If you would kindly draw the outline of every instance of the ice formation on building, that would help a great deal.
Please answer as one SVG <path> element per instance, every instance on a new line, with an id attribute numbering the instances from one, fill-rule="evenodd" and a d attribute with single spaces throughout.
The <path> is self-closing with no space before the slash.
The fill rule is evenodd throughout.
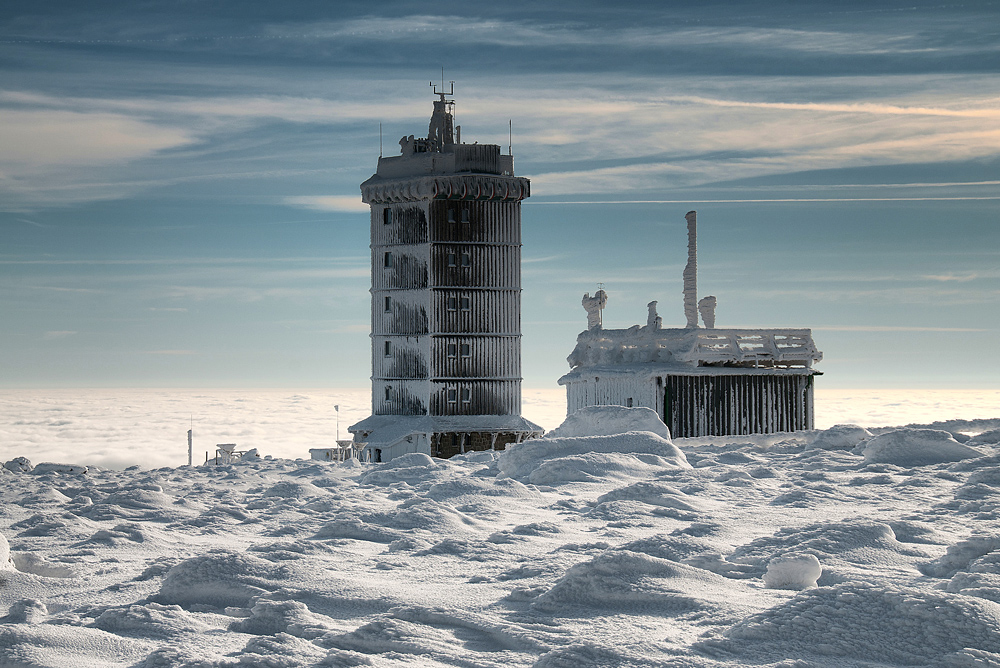
<path id="1" fill-rule="evenodd" d="M 363 457 L 382 462 L 413 451 L 445 457 L 471 450 L 498 449 L 542 432 L 541 428 L 521 417 L 520 301 L 520 203 L 530 195 L 529 180 L 514 175 L 512 154 L 503 155 L 498 145 L 460 142 L 460 129 L 454 125 L 454 102 L 442 88 L 434 105 L 426 138 L 402 137 L 400 156 L 380 157 L 376 173 L 361 185 L 363 201 L 371 206 L 372 312 L 372 416 L 348 428 L 358 443 L 364 444 Z"/>
<path id="2" fill-rule="evenodd" d="M 567 359 L 572 370 L 558 381 L 567 388 L 567 412 L 594 405 L 642 406 L 654 409 L 676 437 L 763 433 L 813 428 L 813 376 L 818 373 L 811 366 L 822 359 L 808 329 L 716 329 L 715 324 L 716 297 L 710 296 L 697 300 L 696 261 L 696 212 L 687 213 L 689 259 L 684 271 L 684 309 L 687 327 L 663 329 L 654 302 L 650 302 L 646 327 L 637 325 L 627 329 L 603 329 L 598 318 L 608 299 L 601 289 L 600 310 L 587 294 L 583 299 L 588 318 L 588 329 L 578 336 L 577 345 Z M 699 312 L 706 327 L 698 327 Z"/>

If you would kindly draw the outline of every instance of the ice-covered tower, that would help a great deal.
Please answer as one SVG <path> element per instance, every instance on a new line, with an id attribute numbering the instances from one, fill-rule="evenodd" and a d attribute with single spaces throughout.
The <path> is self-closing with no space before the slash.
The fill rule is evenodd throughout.
<path id="1" fill-rule="evenodd" d="M 539 427 L 521 418 L 520 313 L 520 201 L 529 196 L 529 180 L 514 176 L 512 155 L 503 155 L 499 145 L 462 143 L 454 121 L 453 88 L 446 92 L 437 87 L 427 138 L 402 137 L 400 156 L 380 157 L 376 173 L 361 185 L 363 201 L 371 206 L 372 314 L 372 416 L 349 428 L 371 459 L 385 461 L 406 452 L 419 451 L 445 457 L 469 450 L 499 448 L 542 431 Z"/>

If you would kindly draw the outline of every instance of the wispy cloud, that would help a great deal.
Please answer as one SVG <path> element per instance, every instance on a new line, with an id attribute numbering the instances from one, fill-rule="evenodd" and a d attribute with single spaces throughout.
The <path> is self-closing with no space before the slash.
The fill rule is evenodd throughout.
<path id="1" fill-rule="evenodd" d="M 124 115 L 98 112 L 86 113 L 58 110 L 29 110 L 8 109 L 3 112 L 4 121 L 0 126 L 0 143 L 5 147 L 0 157 L 0 169 L 7 171 L 17 166 L 39 169 L 53 165 L 95 165 L 127 161 L 151 155 L 168 148 L 174 148 L 192 143 L 194 139 L 186 130 L 161 126 Z"/>
<path id="2" fill-rule="evenodd" d="M 362 201 L 360 194 L 349 196 L 290 196 L 284 198 L 284 203 L 290 206 L 311 210 L 320 211 L 351 212 L 369 212 L 369 206 Z"/>
<path id="3" fill-rule="evenodd" d="M 925 275 L 924 278 L 935 281 L 944 282 L 957 282 L 962 283 L 972 281 L 981 277 L 975 273 L 968 273 L 966 274 L 951 274 L 929 275 Z"/>
<path id="4" fill-rule="evenodd" d="M 64 339 L 75 335 L 79 332 L 76 331 L 46 331 L 43 335 L 42 339 L 48 341 L 59 340 Z"/>

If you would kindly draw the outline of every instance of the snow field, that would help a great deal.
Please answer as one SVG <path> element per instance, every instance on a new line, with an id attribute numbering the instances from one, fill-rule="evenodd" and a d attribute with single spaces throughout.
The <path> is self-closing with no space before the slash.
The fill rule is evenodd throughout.
<path id="1" fill-rule="evenodd" d="M 925 428 L 868 431 L 839 427 L 828 432 L 672 440 L 655 431 L 642 411 L 577 416 L 552 437 L 515 446 L 506 453 L 472 453 L 445 461 L 413 454 L 377 466 L 274 459 L 242 462 L 230 466 L 82 471 L 13 465 L 1 470 L 0 530 L 13 557 L 0 576 L 0 666 L 97 666 L 206 668 L 328 666 L 604 666 L 773 667 L 1000 666 L 1000 445 L 969 438 L 970 447 L 954 439 L 978 425 L 928 437 Z M 891 435 L 893 462 L 868 460 L 867 452 L 883 435 Z M 926 458 L 934 443 L 944 444 L 949 457 Z"/>

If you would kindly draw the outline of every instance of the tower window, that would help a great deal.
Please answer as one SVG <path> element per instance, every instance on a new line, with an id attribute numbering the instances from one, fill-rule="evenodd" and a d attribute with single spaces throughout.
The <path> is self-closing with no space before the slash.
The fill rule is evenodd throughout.
<path id="1" fill-rule="evenodd" d="M 447 222 L 451 223 L 455 223 L 456 222 L 455 213 L 454 209 L 449 208 L 447 211 Z"/>
<path id="2" fill-rule="evenodd" d="M 464 403 L 471 403 L 471 390 L 468 388 L 463 388 L 461 391 L 461 401 Z"/>
<path id="3" fill-rule="evenodd" d="M 626 399 L 626 407 L 630 407 L 629 408 L 633 407 L 633 398 L 630 397 Z"/>
<path id="4" fill-rule="evenodd" d="M 447 401 L 450 403 L 455 403 L 457 400 L 457 389 L 447 389 Z"/>
<path id="5" fill-rule="evenodd" d="M 446 306 L 447 310 L 452 311 L 457 310 L 458 305 L 458 301 L 457 297 L 453 296 L 449 296 L 446 300 Z"/>
<path id="6" fill-rule="evenodd" d="M 460 300 L 460 306 L 461 310 L 466 310 L 464 311 L 470 310 L 470 299 L 466 296 L 462 296 Z"/>
<path id="7" fill-rule="evenodd" d="M 470 344 L 464 343 L 460 347 L 460 353 L 462 357 L 471 357 L 471 349 Z"/>
<path id="8" fill-rule="evenodd" d="M 384 312 L 388 313 L 391 312 L 391 297 L 387 296 L 385 297 L 384 298 Z"/>
<path id="9" fill-rule="evenodd" d="M 465 267 L 469 267 L 471 264 L 471 257 L 469 253 L 461 253 L 461 266 Z"/>
<path id="10" fill-rule="evenodd" d="M 384 354 L 386 357 L 390 357 L 392 353 L 392 345 L 390 341 L 385 341 L 384 344 Z"/>
<path id="11" fill-rule="evenodd" d="M 464 208 L 461 212 L 461 222 L 464 223 L 469 223 L 470 221 L 469 210 Z"/>
<path id="12" fill-rule="evenodd" d="M 393 219 L 393 214 L 392 209 L 387 207 L 388 208 L 383 209 L 383 224 L 387 225 L 392 223 Z"/>
<path id="13" fill-rule="evenodd" d="M 453 267 L 457 266 L 457 259 L 455 253 L 447 253 L 447 267 Z"/>
<path id="14" fill-rule="evenodd" d="M 385 252 L 384 257 L 384 266 L 388 268 L 393 267 L 393 257 L 391 252 Z"/>
<path id="15" fill-rule="evenodd" d="M 455 358 L 457 355 L 457 350 L 458 346 L 454 343 L 448 343 L 446 347 L 447 353 L 447 357 L 451 358 Z"/>
<path id="16" fill-rule="evenodd" d="M 390 400 L 391 390 L 391 386 L 386 385 L 384 391 L 385 400 L 388 401 Z"/>

